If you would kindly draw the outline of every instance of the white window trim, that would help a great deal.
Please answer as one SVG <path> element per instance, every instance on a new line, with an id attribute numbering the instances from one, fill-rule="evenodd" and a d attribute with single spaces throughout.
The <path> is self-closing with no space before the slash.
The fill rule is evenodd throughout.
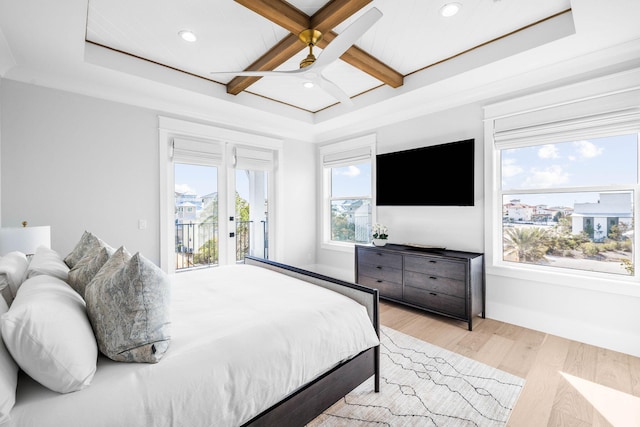
<path id="1" fill-rule="evenodd" d="M 375 199 L 375 167 L 376 145 L 376 134 L 370 134 L 359 137 L 323 146 L 319 148 L 319 172 L 321 189 L 320 190 L 321 197 L 320 206 L 321 211 L 320 216 L 321 221 L 320 234 L 321 248 L 344 252 L 352 252 L 355 244 L 350 242 L 340 242 L 331 240 L 331 225 L 330 198 L 331 178 L 329 169 L 325 168 L 325 158 L 330 159 L 327 164 L 335 163 L 335 159 L 342 157 L 348 158 L 352 155 L 359 156 L 364 149 L 369 149 L 371 165 L 371 188 L 372 224 L 375 224 L 376 218 L 376 211 L 374 203 Z"/>
<path id="2" fill-rule="evenodd" d="M 252 147 L 261 153 L 270 151 L 274 153 L 274 169 L 269 191 L 270 207 L 269 235 L 270 239 L 270 258 L 277 259 L 278 253 L 278 242 L 283 241 L 281 237 L 285 227 L 280 224 L 280 203 L 281 185 L 279 177 L 278 164 L 282 160 L 283 141 L 275 138 L 229 129 L 162 116 L 158 116 L 159 146 L 160 204 L 160 268 L 167 273 L 175 273 L 173 257 L 174 245 L 174 233 L 172 220 L 174 208 L 172 187 L 174 182 L 172 152 L 174 139 L 192 141 L 206 141 L 219 143 L 226 148 L 221 151 L 219 160 L 204 159 L 202 164 L 218 164 L 228 170 L 219 174 L 219 186 L 232 184 L 235 188 L 235 171 L 231 159 L 236 147 L 242 147 L 244 153 L 251 153 Z M 228 196 L 228 201 L 218 200 L 220 212 L 229 212 L 227 208 L 235 204 L 235 194 Z M 220 235 L 228 235 L 228 220 L 219 225 Z M 226 253 L 236 253 L 228 248 Z"/>
<path id="3" fill-rule="evenodd" d="M 485 106 L 484 132 L 485 150 L 485 258 L 487 274 L 529 281 L 538 281 L 546 283 L 603 292 L 640 297 L 640 245 L 634 243 L 634 264 L 636 268 L 636 277 L 622 276 L 576 270 L 558 269 L 548 267 L 542 268 L 530 265 L 507 263 L 502 260 L 502 201 L 499 196 L 500 164 L 500 152 L 495 147 L 494 132 L 497 120 L 539 111 L 543 116 L 544 112 L 557 107 L 576 105 L 593 100 L 603 105 L 603 113 L 612 109 L 637 109 L 640 90 L 640 69 L 632 70 L 555 89 L 491 105 Z M 639 223 L 640 193 L 636 185 L 634 196 L 635 215 L 634 220 L 637 228 Z M 611 103 L 615 104 L 615 108 L 611 108 Z M 547 142 L 554 141 L 550 137 Z"/>

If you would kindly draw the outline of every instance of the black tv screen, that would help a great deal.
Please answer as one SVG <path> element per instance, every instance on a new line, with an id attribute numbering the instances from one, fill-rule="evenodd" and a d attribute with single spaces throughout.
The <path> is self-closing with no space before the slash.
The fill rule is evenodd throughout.
<path id="1" fill-rule="evenodd" d="M 474 206 L 474 139 L 454 142 L 376 155 L 376 205 L 381 206 Z"/>

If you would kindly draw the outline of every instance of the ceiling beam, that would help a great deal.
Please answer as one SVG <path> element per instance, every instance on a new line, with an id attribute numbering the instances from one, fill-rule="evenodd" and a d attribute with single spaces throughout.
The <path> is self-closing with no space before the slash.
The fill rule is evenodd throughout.
<path id="1" fill-rule="evenodd" d="M 304 47 L 297 35 L 289 34 L 275 46 L 260 58 L 246 68 L 246 70 L 272 70 L 276 68 L 298 53 Z M 236 76 L 227 85 L 227 93 L 236 95 L 238 94 L 260 79 L 262 77 Z"/>
<path id="2" fill-rule="evenodd" d="M 317 47 L 323 48 L 338 35 L 330 30 L 338 25 L 370 2 L 372 0 L 332 0 L 310 17 L 284 0 L 235 0 L 235 1 L 286 29 L 292 33 L 249 66 L 245 70 L 273 70 L 304 49 L 297 36 L 301 31 L 310 28 L 316 28 L 324 34 Z M 341 58 L 345 61 L 389 85 L 395 88 L 403 84 L 403 76 L 380 61 L 353 45 Z M 227 84 L 227 92 L 236 95 L 244 90 L 261 78 L 259 77 L 237 76 Z"/>
<path id="3" fill-rule="evenodd" d="M 396 88 L 403 85 L 403 75 L 371 55 L 354 45 L 349 48 L 340 58 L 340 59 L 392 87 Z M 323 49 L 338 35 L 333 32 L 328 32 L 316 45 Z"/>
<path id="4" fill-rule="evenodd" d="M 345 20 L 371 2 L 371 0 L 334 0 L 327 3 L 312 16 L 309 19 L 309 28 L 315 29 L 324 34 L 330 31 Z"/>
<path id="5" fill-rule="evenodd" d="M 234 0 L 238 3 L 282 27 L 297 36 L 302 31 L 310 27 L 310 18 L 303 12 L 283 0 Z"/>

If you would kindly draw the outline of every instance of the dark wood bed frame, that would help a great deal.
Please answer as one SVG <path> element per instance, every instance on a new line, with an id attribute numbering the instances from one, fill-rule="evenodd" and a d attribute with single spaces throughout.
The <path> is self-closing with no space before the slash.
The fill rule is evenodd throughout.
<path id="1" fill-rule="evenodd" d="M 241 427 L 275 426 L 285 426 L 290 427 L 303 426 L 311 421 L 336 402 L 373 375 L 375 392 L 379 392 L 380 378 L 380 350 L 377 346 L 366 350 L 339 365 L 303 387 L 247 422 Z M 378 290 L 351 283 L 269 260 L 247 256 L 244 263 L 254 265 L 270 269 L 333 290 L 356 300 L 365 306 L 376 332 L 379 336 L 378 302 L 379 298 Z"/>

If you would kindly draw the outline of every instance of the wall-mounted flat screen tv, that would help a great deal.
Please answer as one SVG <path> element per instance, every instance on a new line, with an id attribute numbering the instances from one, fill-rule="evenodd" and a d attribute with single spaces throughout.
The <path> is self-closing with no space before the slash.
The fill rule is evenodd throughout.
<path id="1" fill-rule="evenodd" d="M 474 206 L 474 139 L 460 141 L 376 155 L 376 205 L 381 206 Z"/>

